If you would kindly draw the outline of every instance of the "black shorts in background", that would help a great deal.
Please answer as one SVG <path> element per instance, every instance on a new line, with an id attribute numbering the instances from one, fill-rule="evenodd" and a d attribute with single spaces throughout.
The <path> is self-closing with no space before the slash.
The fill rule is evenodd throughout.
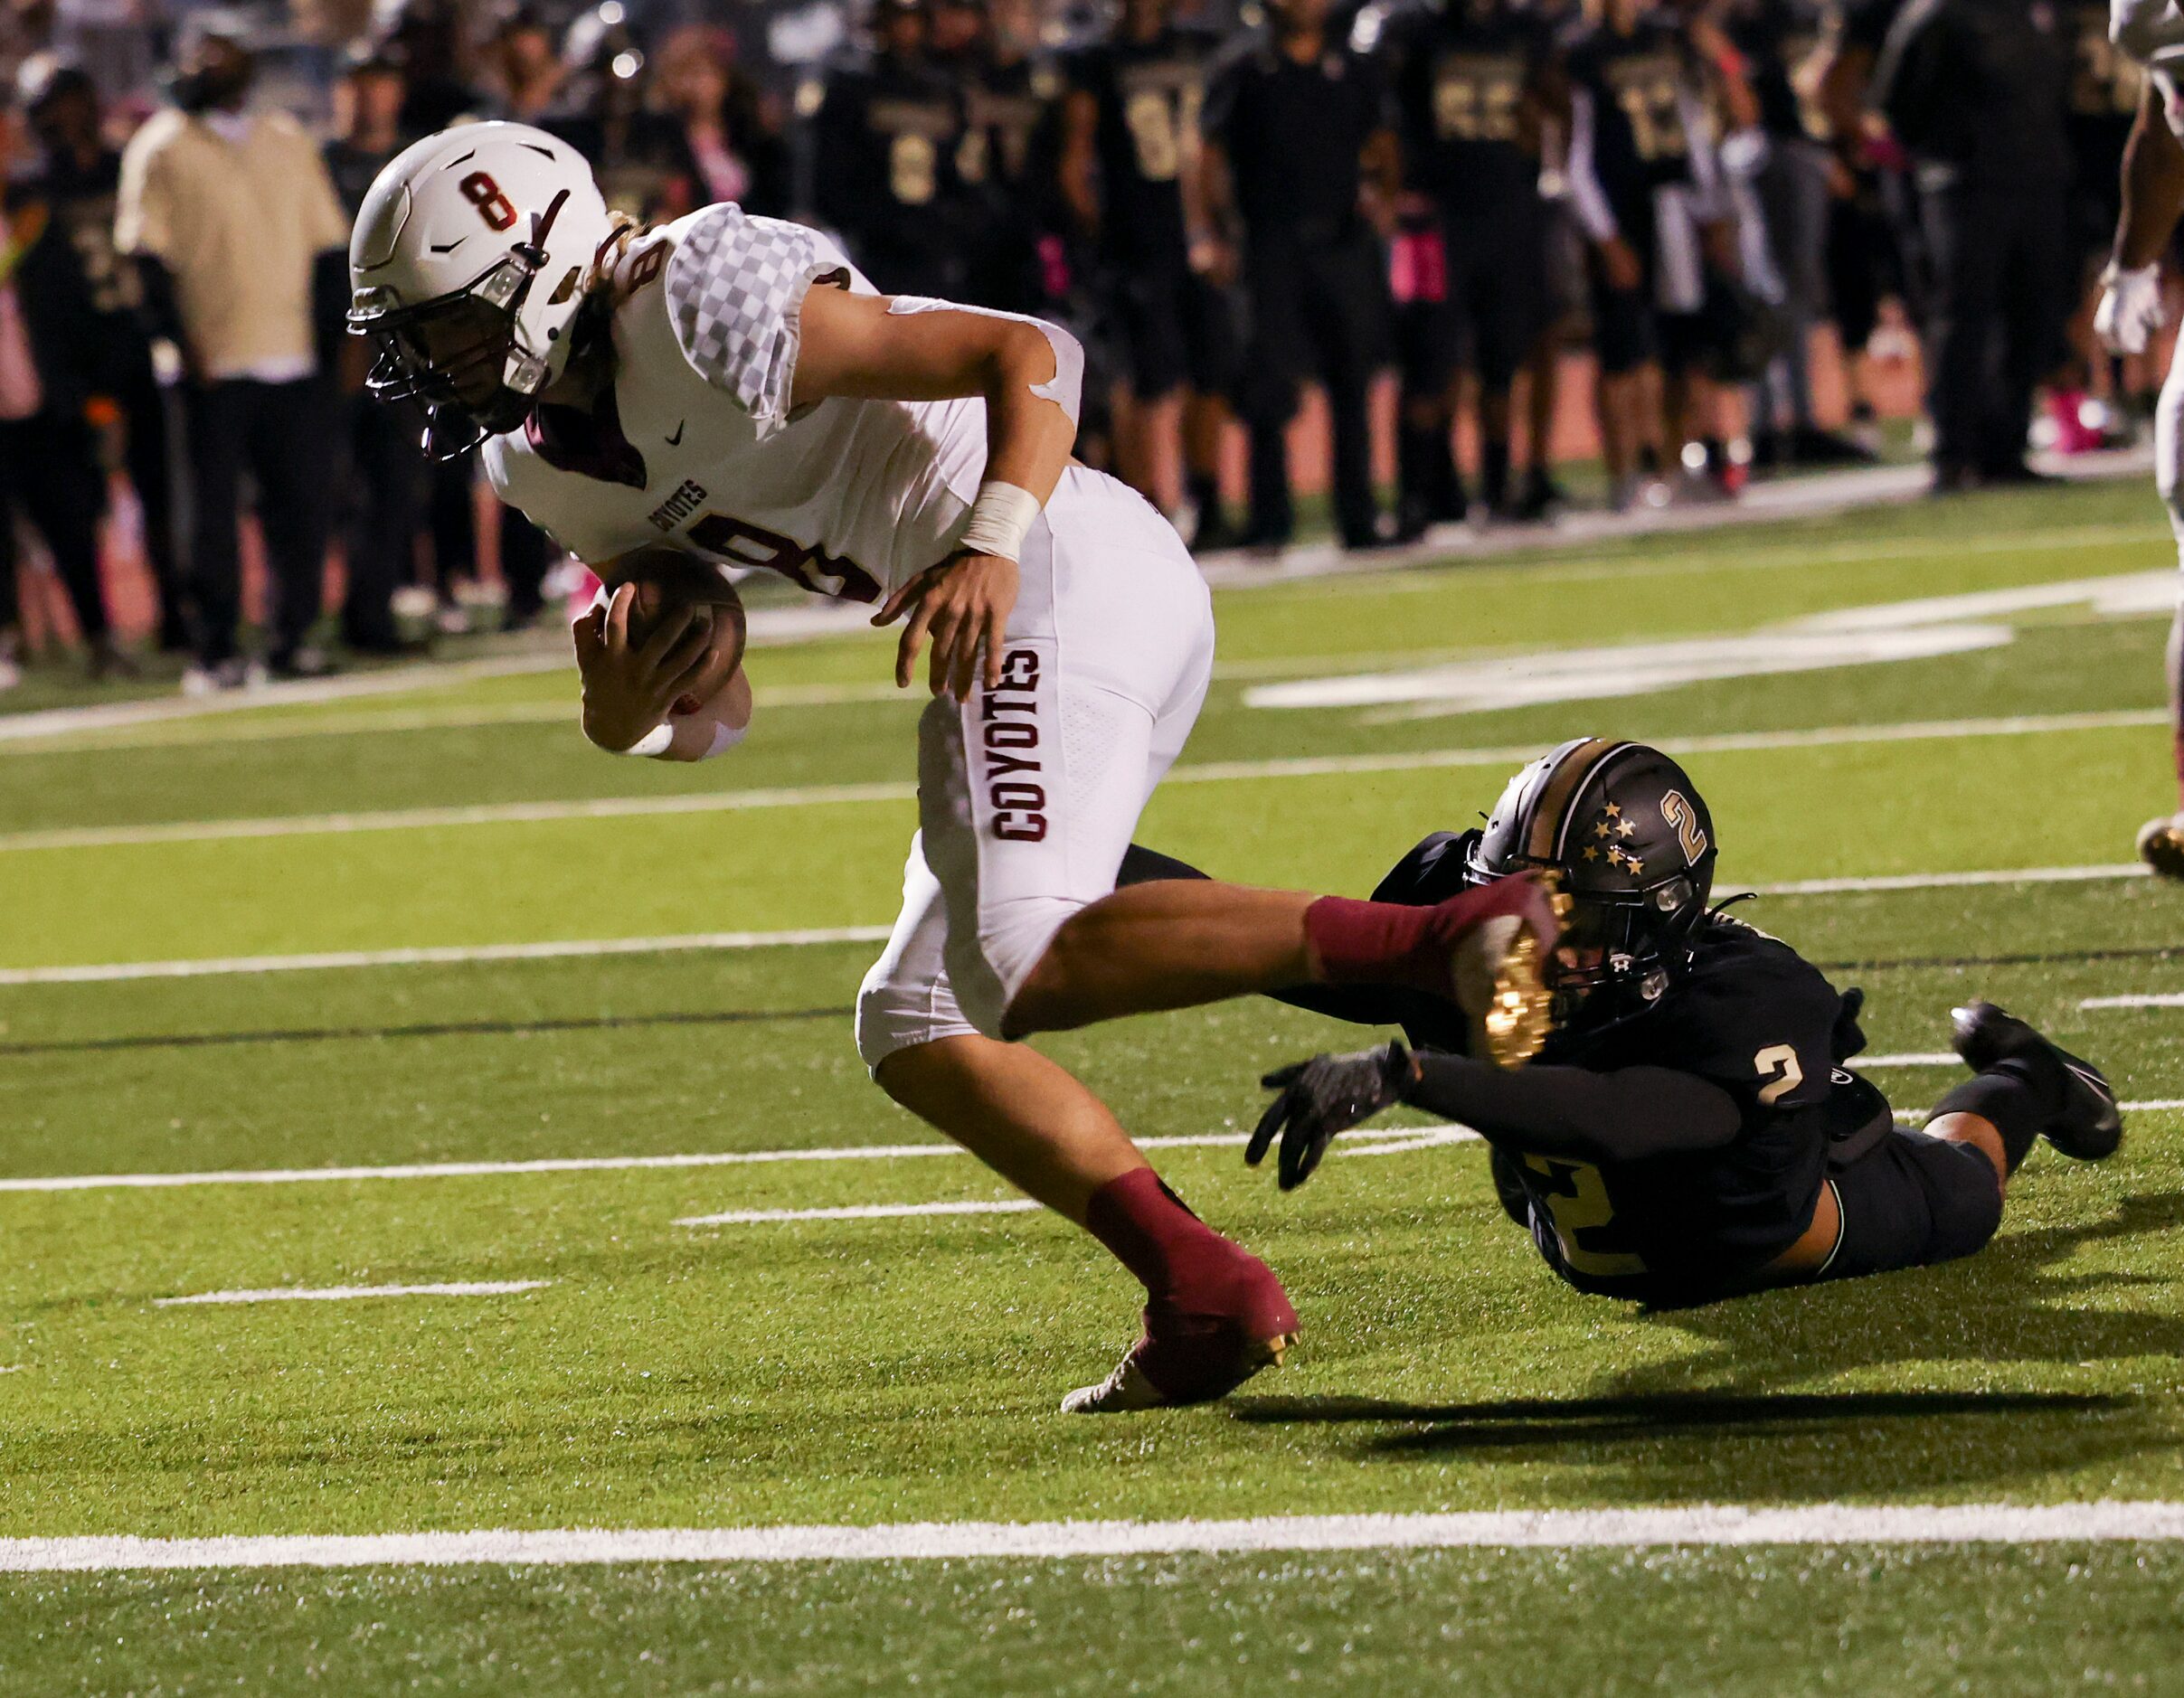
<path id="1" fill-rule="evenodd" d="M 1547 210 L 1536 195 L 1528 195 L 1485 218 L 1450 218 L 1444 225 L 1448 305 L 1460 358 L 1491 393 L 1508 390 L 1550 315 L 1550 287 L 1546 264 Z"/>
<path id="2" fill-rule="evenodd" d="M 1106 290 L 1119 344 L 1119 363 L 1139 401 L 1158 400 L 1187 385 L 1202 395 L 1226 395 L 1234 388 L 1240 365 L 1241 344 L 1234 307 L 1229 293 L 1193 272 L 1182 255 L 1139 260 L 1112 273 Z"/>

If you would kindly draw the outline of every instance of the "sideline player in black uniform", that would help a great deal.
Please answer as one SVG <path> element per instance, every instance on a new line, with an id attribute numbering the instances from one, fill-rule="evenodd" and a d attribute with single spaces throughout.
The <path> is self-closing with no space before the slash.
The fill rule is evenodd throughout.
<path id="1" fill-rule="evenodd" d="M 1054 117 L 1060 80 L 1053 64 L 1035 54 L 1035 35 L 1015 5 L 1000 10 L 980 0 L 955 0 L 934 13 L 935 24 L 966 20 L 969 33 L 950 52 L 936 53 L 936 67 L 954 81 L 964 102 L 965 125 L 954 161 L 971 220 L 968 301 L 999 310 L 1036 315 L 1048 304 L 1039 242 L 1056 227 L 1054 184 Z"/>
<path id="2" fill-rule="evenodd" d="M 1532 1065 L 1505 1073 L 1464 1056 L 1461 1029 L 1427 999 L 1361 992 L 1310 996 L 1308 1005 L 1348 1019 L 1403 1024 L 1413 1044 L 1314 1059 L 1267 1077 L 1277 1094 L 1246 1154 L 1255 1164 L 1279 1136 L 1282 1187 L 1303 1183 L 1331 1137 L 1399 1100 L 1461 1121 L 1491 1143 L 1498 1192 L 1554 1271 L 1581 1291 L 1667 1306 L 1955 1259 L 1981 1249 L 2000 1225 L 2007 1181 L 2040 1137 L 2077 1160 L 2105 1159 L 2123 1131 L 2115 1097 L 2099 1072 L 1988 1002 L 1956 1011 L 1952 1043 L 1975 1075 L 1949 1090 L 1919 1131 L 1898 1130 L 1884 1096 L 1844 1065 L 1863 1048 L 1858 991 L 1839 994 L 1789 946 L 1708 908 L 1716 844 L 1706 803 L 1678 764 L 1642 744 L 1582 739 L 1563 745 L 1512 778 L 1483 831 L 1428 837 L 1389 874 L 1376 898 L 1415 902 L 1528 870 L 1551 870 L 1574 902 L 1549 979 L 1558 989 L 1555 1029 Z"/>
<path id="3" fill-rule="evenodd" d="M 1200 122 L 1209 70 L 1221 47 L 1217 34 L 1174 22 L 1172 0 L 1122 0 L 1112 34 L 1072 56 L 1063 111 L 1058 185 L 1072 219 L 1098 254 L 1100 292 L 1119 334 L 1131 401 L 1120 448 L 1126 478 L 1164 511 L 1173 513 L 1187 502 L 1196 510 L 1194 548 L 1220 548 L 1234 540 L 1222 514 L 1219 487 L 1220 450 L 1241 354 L 1231 292 L 1215 275 L 1217 250 L 1191 222 L 1202 207 Z"/>
<path id="4" fill-rule="evenodd" d="M 1640 369 L 1650 363 L 1660 367 L 1667 452 L 1713 434 L 1711 387 L 1701 375 L 1710 348 L 1707 266 L 1734 269 L 1724 187 L 1707 112 L 1707 77 L 1675 15 L 1646 0 L 1605 0 L 1597 22 L 1579 28 L 1568 40 L 1566 60 L 1571 89 L 1570 187 L 1574 212 L 1590 241 L 1603 448 L 1620 505 L 1634 498 L 1640 445 L 1649 438 Z"/>
<path id="5" fill-rule="evenodd" d="M 1388 301 L 1383 245 L 1366 211 L 1368 159 L 1377 190 L 1392 181 L 1396 162 L 1380 67 L 1329 29 L 1329 0 L 1272 0 L 1269 32 L 1229 61 L 1212 84 L 1205 117 L 1208 186 L 1216 205 L 1232 202 L 1244 226 L 1243 272 L 1253 322 L 1240 399 L 1250 437 L 1251 516 L 1248 542 L 1271 548 L 1288 542 L 1293 524 L 1285 435 L 1304 379 L 1319 378 L 1328 392 L 1333 442 L 1333 497 L 1338 529 L 1344 547 L 1371 548 L 1382 542 L 1372 473 L 1367 387 L 1386 350 Z"/>
<path id="6" fill-rule="evenodd" d="M 891 293 L 961 299 L 969 283 L 957 152 L 964 133 L 964 108 L 959 91 L 926 60 L 927 21 L 920 0 L 880 0 L 875 20 L 877 51 L 832 74 L 813 120 L 813 202 L 818 217 L 838 231 L 853 259 L 880 288 Z"/>
<path id="7" fill-rule="evenodd" d="M 1467 500 L 1449 462 L 1454 373 L 1461 343 L 1478 378 L 1481 491 L 1495 514 L 1508 514 L 1512 384 L 1543 329 L 1549 292 L 1546 274 L 1546 209 L 1539 190 L 1541 118 L 1557 99 L 1551 88 L 1553 37 L 1544 23 L 1504 0 L 1446 0 L 1391 20 L 1384 47 L 1396 106 L 1405 187 L 1430 200 L 1442 254 L 1445 310 L 1433 315 L 1423 359 L 1406 360 L 1398 463 L 1402 529 L 1413 533 L 1427 516 L 1462 517 Z M 1531 443 L 1535 476 L 1546 469 L 1546 444 Z M 1432 486 L 1446 478 L 1454 498 L 1435 502 Z"/>

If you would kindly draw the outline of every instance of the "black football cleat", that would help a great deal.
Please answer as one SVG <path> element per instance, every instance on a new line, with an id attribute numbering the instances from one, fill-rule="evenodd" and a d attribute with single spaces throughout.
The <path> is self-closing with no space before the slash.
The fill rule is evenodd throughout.
<path id="1" fill-rule="evenodd" d="M 2028 1024 L 1984 1000 L 1952 1011 L 1952 1049 L 1976 1071 L 1983 1071 L 2008 1059 L 2038 1061 L 2043 1056 L 2060 1071 L 2062 1110 L 2043 1130 L 2043 1137 L 2062 1154 L 2076 1160 L 2099 1161 L 2113 1154 L 2120 1143 L 2123 1128 L 2119 1104 L 2112 1088 L 2098 1069 L 2055 1045 Z"/>
<path id="2" fill-rule="evenodd" d="M 2173 880 L 2184 880 L 2184 814 L 2173 816 L 2161 816 L 2150 821 L 2141 828 L 2137 840 L 2137 850 L 2141 858 L 2159 877 Z"/>

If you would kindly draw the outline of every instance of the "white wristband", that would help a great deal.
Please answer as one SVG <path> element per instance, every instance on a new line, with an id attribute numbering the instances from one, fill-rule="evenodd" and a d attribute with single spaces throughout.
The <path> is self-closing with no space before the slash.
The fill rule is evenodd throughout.
<path id="1" fill-rule="evenodd" d="M 674 736 L 672 727 L 663 722 L 626 749 L 615 752 L 630 757 L 656 757 L 665 752 L 672 746 Z"/>
<path id="2" fill-rule="evenodd" d="M 1007 482 L 990 479 L 982 483 L 958 545 L 967 552 L 1016 561 L 1019 560 L 1024 542 L 1042 509 L 1039 501 L 1027 491 Z"/>

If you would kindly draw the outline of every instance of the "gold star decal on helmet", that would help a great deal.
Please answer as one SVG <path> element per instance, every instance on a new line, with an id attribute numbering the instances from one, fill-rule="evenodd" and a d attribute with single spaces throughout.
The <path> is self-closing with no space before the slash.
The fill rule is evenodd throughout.
<path id="1" fill-rule="evenodd" d="M 1634 875 L 1641 874 L 1643 871 L 1643 863 L 1639 857 L 1626 854 L 1625 861 L 1628 871 Z"/>
<path id="2" fill-rule="evenodd" d="M 1605 820 L 1596 823 L 1593 828 L 1594 836 L 1604 839 L 1610 835 L 1610 826 Z"/>
<path id="3" fill-rule="evenodd" d="M 1635 835 L 1635 826 L 1631 822 L 1623 821 L 1619 824 L 1617 830 L 1620 836 L 1627 838 Z"/>
<path id="4" fill-rule="evenodd" d="M 1621 865 L 1623 860 L 1623 853 L 1619 847 L 1612 846 L 1607 850 L 1607 857 L 1611 865 Z"/>
<path id="5" fill-rule="evenodd" d="M 1612 819 L 1620 818 L 1621 814 L 1620 805 L 1612 802 L 1606 805 L 1604 811 L 1606 817 Z"/>
<path id="6" fill-rule="evenodd" d="M 1588 862 L 1598 860 L 1600 853 L 1596 846 L 1587 845 L 1583 849 L 1583 858 Z"/>

